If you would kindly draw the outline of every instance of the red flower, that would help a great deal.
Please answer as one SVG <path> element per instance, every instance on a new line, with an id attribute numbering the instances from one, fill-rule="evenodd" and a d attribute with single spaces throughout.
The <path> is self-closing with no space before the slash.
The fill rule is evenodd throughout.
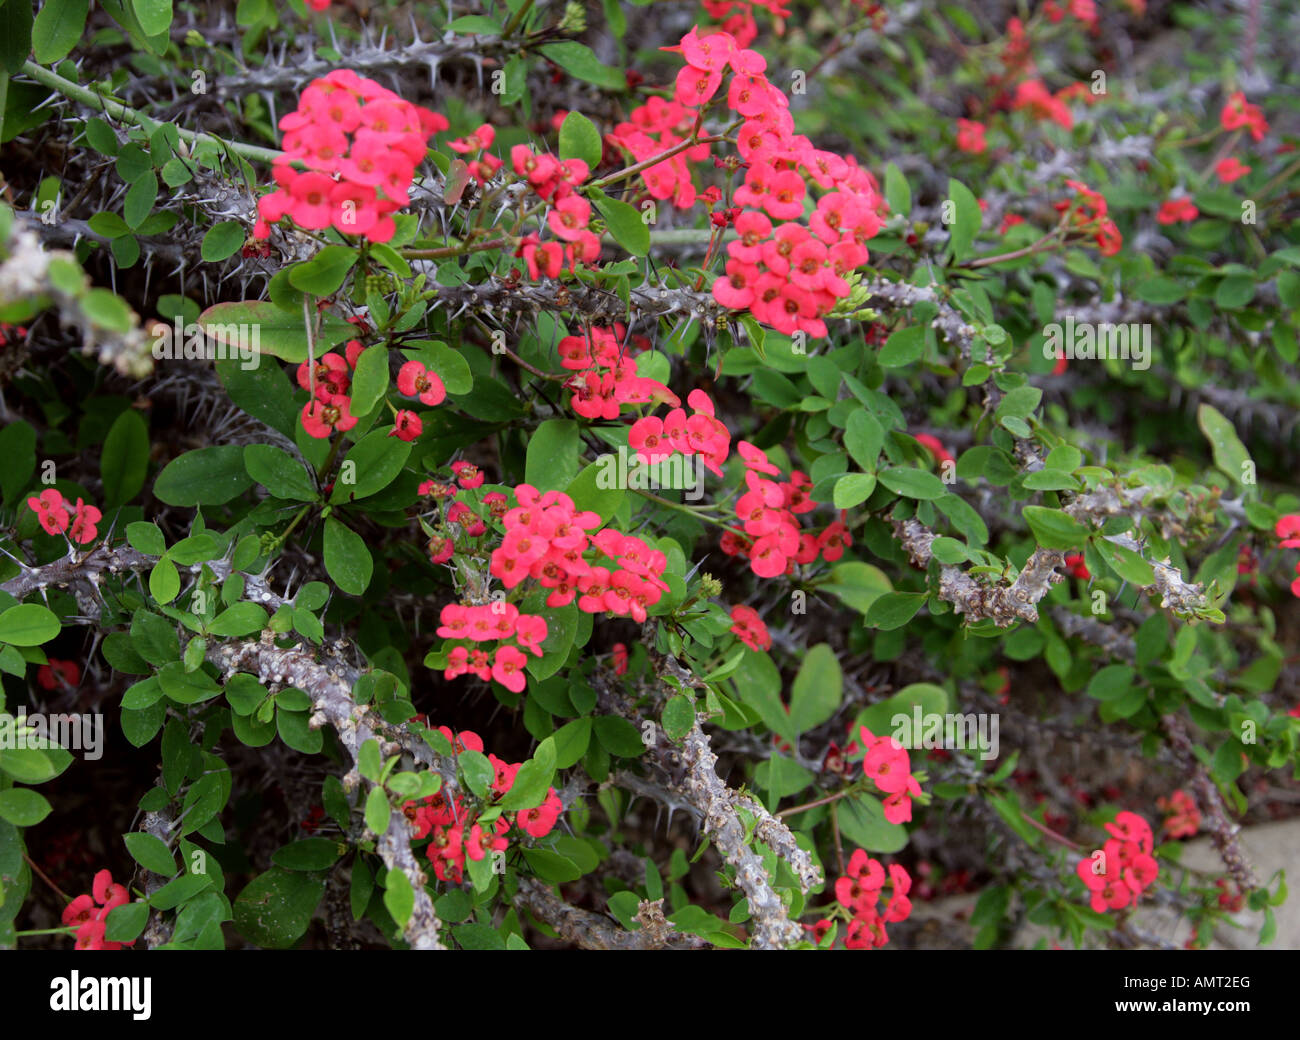
<path id="1" fill-rule="evenodd" d="M 956 121 L 958 126 L 957 145 L 960 150 L 973 154 L 979 154 L 985 151 L 986 147 L 985 137 L 986 127 L 981 122 L 960 118 Z"/>
<path id="2" fill-rule="evenodd" d="M 1300 513 L 1284 515 L 1278 519 L 1275 525 L 1275 534 L 1282 539 L 1279 546 L 1289 548 L 1300 547 Z"/>
<path id="3" fill-rule="evenodd" d="M 65 532 L 69 525 L 69 510 L 61 493 L 57 489 L 49 488 L 37 495 L 27 498 L 27 505 L 36 513 L 41 527 L 49 534 L 53 535 Z"/>
<path id="4" fill-rule="evenodd" d="M 734 605 L 731 610 L 730 615 L 733 623 L 730 629 L 745 645 L 756 651 L 764 651 L 771 648 L 772 641 L 766 626 L 758 614 L 753 608 L 743 605 Z"/>
<path id="5" fill-rule="evenodd" d="M 37 682 L 44 690 L 53 690 L 60 686 L 67 688 L 75 688 L 81 681 L 81 670 L 75 662 L 68 660 L 61 660 L 50 657 L 46 665 L 40 666 L 37 671 Z"/>
<path id="6" fill-rule="evenodd" d="M 446 396 L 445 386 L 438 374 L 418 360 L 411 360 L 402 365 L 398 372 L 397 384 L 399 392 L 406 396 L 416 397 L 425 405 L 434 406 L 442 403 Z"/>
<path id="7" fill-rule="evenodd" d="M 403 441 L 410 442 L 415 441 L 422 433 L 422 421 L 416 413 L 407 409 L 397 410 L 394 419 L 394 425 L 388 436 L 397 438 Z"/>
<path id="8" fill-rule="evenodd" d="M 335 430 L 346 431 L 355 426 L 359 419 L 350 414 L 350 398 L 343 395 L 330 395 L 325 399 L 319 398 L 303 406 L 302 421 L 305 432 L 313 438 L 322 439 L 331 436 Z"/>
<path id="9" fill-rule="evenodd" d="M 1068 572 L 1072 577 L 1082 580 L 1091 580 L 1091 575 L 1084 561 L 1084 555 L 1077 553 L 1066 554 L 1064 562 Z"/>
<path id="10" fill-rule="evenodd" d="M 112 910 L 129 902 L 129 895 L 123 885 L 113 883 L 109 870 L 101 870 L 94 876 L 91 895 L 82 895 L 71 901 L 62 913 L 62 924 L 78 927 L 75 949 L 102 950 L 118 950 L 133 943 L 110 942 L 105 939 L 106 919 Z"/>
<path id="11" fill-rule="evenodd" d="M 1159 223 L 1165 225 L 1181 222 L 1189 222 L 1195 220 L 1199 215 L 1199 211 L 1188 197 L 1179 197 L 1181 198 L 1167 200 L 1161 205 L 1156 218 Z"/>
<path id="12" fill-rule="evenodd" d="M 1251 172 L 1252 167 L 1246 165 L 1230 155 L 1216 164 L 1215 171 L 1220 180 L 1225 183 L 1232 183 L 1243 176 Z"/>
<path id="13" fill-rule="evenodd" d="M 1246 102 L 1244 92 L 1238 91 L 1231 95 L 1221 111 L 1221 125 L 1224 130 L 1235 130 L 1246 126 L 1255 142 L 1261 140 L 1270 127 L 1258 106 Z"/>

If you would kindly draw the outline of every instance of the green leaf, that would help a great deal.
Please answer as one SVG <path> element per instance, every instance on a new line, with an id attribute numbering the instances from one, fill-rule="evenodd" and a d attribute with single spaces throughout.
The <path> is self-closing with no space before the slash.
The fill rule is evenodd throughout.
<path id="1" fill-rule="evenodd" d="M 364 498 L 383 490 L 396 479 L 410 456 L 412 444 L 390 436 L 381 428 L 368 433 L 349 450 L 340 468 L 340 473 L 331 496 L 331 502 L 345 503 Z"/>
<path id="2" fill-rule="evenodd" d="M 30 827 L 42 821 L 52 810 L 47 800 L 37 792 L 21 787 L 0 790 L 0 818 L 18 827 Z"/>
<path id="3" fill-rule="evenodd" d="M 385 907 L 397 925 L 403 929 L 413 913 L 415 897 L 410 881 L 401 869 L 393 869 L 388 872 L 383 898 Z"/>
<path id="4" fill-rule="evenodd" d="M 358 358 L 350 390 L 352 400 L 351 413 L 358 416 L 366 416 L 388 390 L 390 377 L 388 348 L 386 344 L 376 344 L 365 349 Z"/>
<path id="5" fill-rule="evenodd" d="M 239 932 L 252 943 L 268 949 L 288 949 L 306 932 L 324 890 L 324 878 L 314 874 L 289 871 L 279 867 L 273 867 L 250 882 L 242 891 L 234 903 L 234 923 Z"/>
<path id="6" fill-rule="evenodd" d="M 593 123 L 587 117 L 576 111 L 570 111 L 561 125 L 559 136 L 559 155 L 562 161 L 572 158 L 582 159 L 592 171 L 599 165 L 602 155 L 602 143 L 600 135 Z"/>
<path id="7" fill-rule="evenodd" d="M 133 230 L 138 229 L 150 214 L 158 196 L 158 184 L 153 172 L 149 172 L 134 181 L 128 190 L 123 203 L 123 215 L 126 222 Z"/>
<path id="8" fill-rule="evenodd" d="M 683 695 L 675 695 L 668 700 L 664 707 L 661 717 L 661 723 L 668 738 L 675 741 L 683 739 L 692 729 L 696 720 L 695 707 L 690 698 Z"/>
<path id="9" fill-rule="evenodd" d="M 377 835 L 381 835 L 386 832 L 389 824 L 391 811 L 387 796 L 381 787 L 373 787 L 367 796 L 364 815 L 366 826 Z"/>
<path id="10" fill-rule="evenodd" d="M 110 942 L 134 942 L 144 929 L 148 921 L 150 905 L 142 900 L 117 906 L 111 910 L 105 920 L 105 939 Z"/>
<path id="11" fill-rule="evenodd" d="M 144 35 L 151 37 L 167 32 L 171 25 L 173 17 L 173 7 L 172 0 L 131 0 L 131 4 Z"/>
<path id="12" fill-rule="evenodd" d="M 549 419 L 541 424 L 529 439 L 526 454 L 525 481 L 542 491 L 566 487 L 577 475 L 581 454 L 578 424 L 572 419 Z"/>
<path id="13" fill-rule="evenodd" d="M 891 334 L 879 354 L 878 360 L 882 367 L 902 367 L 918 361 L 923 354 L 925 343 L 925 327 L 918 325 L 902 328 Z"/>
<path id="14" fill-rule="evenodd" d="M 621 71 L 602 64 L 592 50 L 585 45 L 570 40 L 543 45 L 540 49 L 541 53 L 572 75 L 582 80 L 613 91 L 624 92 L 627 88 L 626 78 Z"/>
<path id="15" fill-rule="evenodd" d="M 330 297 L 340 289 L 348 273 L 357 262 L 358 254 L 354 248 L 338 245 L 324 246 L 311 260 L 292 266 L 288 278 L 290 285 L 302 291 L 318 297 Z"/>
<path id="16" fill-rule="evenodd" d="M 198 323 L 203 325 L 208 337 L 217 343 L 246 350 L 251 348 L 263 354 L 269 354 L 295 364 L 305 361 L 308 355 L 308 341 L 301 308 L 294 313 L 285 311 L 272 302 L 252 301 L 217 303 L 199 315 Z M 318 359 L 331 347 L 355 337 L 356 326 L 330 314 L 324 314 L 320 318 L 314 341 Z"/>
<path id="17" fill-rule="evenodd" d="M 901 627 L 914 617 L 927 598 L 925 593 L 907 593 L 889 592 L 878 597 L 873 601 L 866 614 L 864 620 L 865 626 L 888 631 Z"/>
<path id="18" fill-rule="evenodd" d="M 85 28 L 89 7 L 89 0 L 46 0 L 35 18 L 32 28 L 32 47 L 34 59 L 40 64 L 54 64 L 63 60 L 79 41 Z"/>
<path id="19" fill-rule="evenodd" d="M 304 871 L 323 870 L 333 866 L 340 856 L 339 841 L 320 837 L 308 837 L 282 847 L 272 854 L 272 863 L 288 870 Z"/>
<path id="20" fill-rule="evenodd" d="M 584 717 L 570 722 L 563 726 L 552 735 L 555 745 L 556 760 L 555 765 L 557 769 L 569 768 L 576 764 L 586 753 L 589 746 L 592 729 L 592 721 L 590 717 Z"/>
<path id="21" fill-rule="evenodd" d="M 158 673 L 158 681 L 167 697 L 180 704 L 189 705 L 214 698 L 221 693 L 221 687 L 203 670 L 186 671 L 182 662 L 174 661 L 163 666 Z"/>
<path id="22" fill-rule="evenodd" d="M 867 499 L 875 490 L 877 479 L 873 474 L 849 473 L 840 478 L 835 485 L 832 496 L 833 505 L 838 509 L 847 509 L 855 507 Z"/>
<path id="23" fill-rule="evenodd" d="M 597 209 L 605 219 L 610 233 L 621 247 L 636 256 L 644 256 L 649 251 L 650 243 L 649 227 L 643 218 L 642 212 L 629 204 L 609 197 L 592 188 L 589 192 Z"/>
<path id="24" fill-rule="evenodd" d="M 886 165 L 884 175 L 884 189 L 886 200 L 892 213 L 906 218 L 911 214 L 912 202 L 909 185 L 896 164 L 891 162 Z"/>
<path id="25" fill-rule="evenodd" d="M 275 497 L 300 501 L 313 501 L 317 496 L 315 485 L 302 463 L 280 448 L 269 444 L 250 444 L 243 449 L 243 460 L 246 471 L 252 479 L 263 486 Z"/>
<path id="26" fill-rule="evenodd" d="M 809 732 L 831 718 L 841 703 L 843 692 L 843 678 L 841 668 L 834 652 L 827 643 L 819 643 L 806 653 L 792 686 L 790 710 L 791 723 L 798 733 Z"/>
<path id="27" fill-rule="evenodd" d="M 585 467 L 568 485 L 566 492 L 573 500 L 577 511 L 591 511 L 596 513 L 607 523 L 626 497 L 626 489 L 614 486 L 617 482 L 601 476 L 607 473 L 608 464 L 594 462 Z M 610 455 L 609 459 L 616 461 L 616 456 Z"/>
<path id="28" fill-rule="evenodd" d="M 1096 549 L 1111 568 L 1124 580 L 1140 587 L 1148 587 L 1155 583 L 1154 569 L 1140 554 L 1124 546 L 1117 545 L 1099 537 L 1094 543 Z"/>
<path id="29" fill-rule="evenodd" d="M 961 261 L 970 254 L 973 241 L 981 226 L 981 211 L 975 196 L 965 185 L 955 179 L 949 179 L 948 186 L 948 199 L 954 203 L 954 217 L 951 227 L 951 243 L 954 261 Z"/>
<path id="30" fill-rule="evenodd" d="M 134 832 L 123 835 L 123 840 L 129 853 L 135 861 L 147 870 L 163 878 L 171 878 L 178 872 L 173 852 L 162 840 L 151 834 L 140 832 Z"/>
<path id="31" fill-rule="evenodd" d="M 555 774 L 556 762 L 556 743 L 553 735 L 540 742 L 533 756 L 521 766 L 511 787 L 498 804 L 502 811 L 516 811 L 532 808 L 541 804 L 547 796 Z"/>
<path id="32" fill-rule="evenodd" d="M 38 646 L 58 636 L 61 626 L 58 617 L 47 608 L 39 604 L 21 604 L 7 608 L 0 616 L 0 642 L 22 647 Z"/>
<path id="33" fill-rule="evenodd" d="M 363 539 L 334 517 L 330 517 L 325 520 L 324 543 L 324 560 L 327 573 L 341 590 L 352 595 L 361 595 L 370 583 L 373 571 L 373 559 Z"/>
<path id="34" fill-rule="evenodd" d="M 904 826 L 889 823 L 885 818 L 883 807 L 879 799 L 870 794 L 862 793 L 842 801 L 837 816 L 838 826 L 848 840 L 870 852 L 891 853 L 901 850 L 907 844 L 907 832 Z"/>
<path id="35" fill-rule="evenodd" d="M 168 505 L 180 506 L 221 505 L 250 488 L 253 480 L 245 470 L 243 448 L 237 445 L 218 445 L 187 452 L 171 461 L 158 476 L 154 485 L 154 495 Z"/>
<path id="36" fill-rule="evenodd" d="M 947 492 L 946 487 L 938 477 L 926 471 L 908 467 L 890 467 L 879 471 L 877 475 L 880 483 L 897 494 L 920 500 L 932 500 L 944 496 Z"/>
<path id="37" fill-rule="evenodd" d="M 501 24 L 495 20 L 481 15 L 468 15 L 459 17 L 448 23 L 447 28 L 458 34 L 466 34 L 487 35 L 491 36 L 500 35 L 502 28 Z"/>
<path id="38" fill-rule="evenodd" d="M 1023 515 L 1039 545 L 1045 548 L 1063 550 L 1073 549 L 1082 545 L 1089 535 L 1089 531 L 1084 525 L 1061 510 L 1038 506 L 1026 506 L 1023 510 Z"/>
<path id="39" fill-rule="evenodd" d="M 1103 702 L 1114 700 L 1126 694 L 1132 689 L 1136 673 L 1133 668 L 1125 665 L 1110 665 L 1099 670 L 1092 678 L 1087 687 L 1087 695 Z"/>
<path id="40" fill-rule="evenodd" d="M 150 450 L 148 427 L 142 416 L 135 409 L 127 408 L 120 413 L 105 438 L 101 458 L 101 477 L 104 489 L 104 508 L 109 511 L 131 500 L 142 489 L 146 476 Z"/>
<path id="41" fill-rule="evenodd" d="M 844 445 L 851 457 L 868 473 L 875 473 L 877 467 L 878 457 L 884 442 L 885 432 L 879 421 L 864 408 L 850 414 L 845 428 Z"/>
<path id="42" fill-rule="evenodd" d="M 1238 436 L 1231 422 L 1210 404 L 1200 404 L 1197 414 L 1198 427 L 1210 442 L 1216 467 L 1244 488 L 1249 482 L 1243 478 L 1254 468 L 1245 466 L 1251 459 L 1248 451 Z"/>
<path id="43" fill-rule="evenodd" d="M 223 221 L 208 229 L 203 238 L 200 249 L 201 259 L 205 262 L 220 262 L 226 260 L 242 247 L 247 237 L 243 225 L 237 221 Z"/>
<path id="44" fill-rule="evenodd" d="M 597 716 L 593 723 L 596 736 L 601 745 L 612 754 L 627 758 L 638 757 L 644 753 L 645 747 L 639 730 L 629 721 L 618 716 Z"/>
<path id="45" fill-rule="evenodd" d="M 20 71 L 32 48 L 33 11 L 31 4 L 22 0 L 5 0 L 0 5 L 0 68 L 11 75 Z M 0 91 L 0 122 L 3 115 L 3 91 Z"/>
<path id="46" fill-rule="evenodd" d="M 268 625 L 268 614 L 263 607 L 250 601 L 242 601 L 234 604 L 219 614 L 208 626 L 209 634 L 222 637 L 240 637 L 262 631 Z"/>
<path id="47" fill-rule="evenodd" d="M 163 605 L 170 603 L 176 597 L 180 590 L 180 579 L 176 565 L 170 558 L 162 557 L 152 569 L 149 576 L 149 588 L 150 594 L 158 604 Z"/>

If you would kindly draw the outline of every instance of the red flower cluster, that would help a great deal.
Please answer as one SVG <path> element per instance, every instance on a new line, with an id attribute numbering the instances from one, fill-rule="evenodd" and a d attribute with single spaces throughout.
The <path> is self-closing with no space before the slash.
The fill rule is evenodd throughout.
<path id="1" fill-rule="evenodd" d="M 629 432 L 629 447 L 648 463 L 652 464 L 667 458 L 675 451 L 685 456 L 699 455 L 704 465 L 717 476 L 722 476 L 721 465 L 725 463 L 730 451 L 730 431 L 716 416 L 713 402 L 705 392 L 697 388 L 689 392 L 687 402 L 694 414 L 688 418 L 684 410 L 677 406 L 664 418 L 647 416 L 635 421 Z"/>
<path id="2" fill-rule="evenodd" d="M 74 505 L 66 500 L 57 489 L 49 488 L 37 495 L 27 498 L 28 507 L 36 513 L 40 526 L 50 535 L 65 533 L 72 541 L 82 545 L 90 544 L 97 536 L 96 525 L 102 517 L 102 513 L 96 506 L 86 504 L 79 496 Z"/>
<path id="3" fill-rule="evenodd" d="M 1193 837 L 1200 829 L 1201 815 L 1193 797 L 1183 790 L 1179 788 L 1167 798 L 1157 798 L 1157 806 L 1168 815 L 1161 828 L 1172 838 Z"/>
<path id="4" fill-rule="evenodd" d="M 1099 913 L 1123 908 L 1136 903 L 1142 892 L 1156 880 L 1160 868 L 1152 856 L 1153 836 L 1150 826 L 1140 815 L 1121 810 L 1113 823 L 1104 825 L 1111 837 L 1099 851 L 1079 861 L 1075 871 L 1090 891 L 1092 909 Z"/>
<path id="5" fill-rule="evenodd" d="M 62 921 L 64 926 L 77 926 L 76 950 L 119 950 L 132 943 L 105 941 L 106 919 L 112 909 L 130 902 L 127 890 L 123 885 L 113 883 L 110 871 L 105 869 L 98 872 L 93 879 L 92 893 L 79 896 L 70 902 L 63 912 Z"/>
<path id="6" fill-rule="evenodd" d="M 1096 30 L 1098 25 L 1098 14 L 1094 0 L 1069 0 L 1065 7 L 1055 0 L 1045 0 L 1042 11 L 1053 24 L 1061 22 L 1064 18 L 1067 12 L 1082 22 L 1091 30 Z"/>
<path id="7" fill-rule="evenodd" d="M 1216 173 L 1220 180 L 1226 184 L 1232 183 L 1251 172 L 1252 167 L 1244 164 L 1234 157 L 1230 156 L 1218 162 L 1215 167 Z"/>
<path id="8" fill-rule="evenodd" d="M 729 32 L 714 32 L 700 37 L 694 27 L 672 51 L 680 52 L 687 63 L 677 76 L 673 101 L 651 100 L 616 129 L 612 140 L 642 161 L 687 139 L 677 134 L 690 120 L 691 111 L 709 103 L 729 76 L 726 95 L 727 108 L 744 120 L 736 137 L 745 179 L 734 195 L 735 206 L 747 208 L 734 219 L 741 238 L 729 244 L 725 276 L 714 281 L 713 296 L 726 308 L 751 311 L 755 318 L 787 334 L 827 335 L 823 317 L 851 290 L 845 276 L 869 259 L 865 243 L 880 230 L 884 205 L 876 180 L 852 158 L 816 149 L 806 137 L 795 134 L 787 96 L 764 76 L 766 61 L 759 53 L 743 48 Z M 687 207 L 696 200 L 687 163 L 707 157 L 707 146 L 695 146 L 651 167 L 642 174 L 649 194 Z M 808 224 L 801 223 L 811 183 L 824 191 Z"/>
<path id="9" fill-rule="evenodd" d="M 593 536 L 588 533 L 602 524 L 599 515 L 591 511 L 578 512 L 570 496 L 554 490 L 541 495 L 535 487 L 524 483 L 514 488 L 518 505 L 504 514 L 506 532 L 501 546 L 492 552 L 490 572 L 511 589 L 530 576 L 551 591 L 546 605 L 559 608 L 575 600 L 583 612 L 630 616 L 640 624 L 647 618 L 646 608 L 657 603 L 669 586 L 662 579 L 667 557 L 637 537 L 605 528 Z M 589 561 L 585 555 L 593 546 L 615 565 L 609 568 Z"/>
<path id="10" fill-rule="evenodd" d="M 629 152 L 639 163 L 671 150 L 689 139 L 695 124 L 696 113 L 678 101 L 652 96 L 646 103 L 633 111 L 628 122 L 618 124 L 609 136 L 610 143 Z M 704 161 L 710 154 L 709 144 L 697 144 L 647 168 L 640 176 L 651 198 L 672 201 L 677 207 L 688 208 L 696 202 L 697 195 L 688 163 Z"/>
<path id="11" fill-rule="evenodd" d="M 442 607 L 437 633 L 441 638 L 466 640 L 470 643 L 498 641 L 498 646 L 491 652 L 475 647 L 460 644 L 451 650 L 445 678 L 449 680 L 469 672 L 486 681 L 492 678 L 513 692 L 522 692 L 526 685 L 524 669 L 527 659 L 524 649 L 538 657 L 542 656 L 541 643 L 547 638 L 548 626 L 543 617 L 521 613 L 514 604 L 498 601 L 490 604 L 466 606 L 451 604 Z M 514 647 L 504 642 L 512 637 L 518 645 Z"/>
<path id="12" fill-rule="evenodd" d="M 1293 548 L 1300 547 L 1300 514 L 1288 514 L 1279 518 L 1275 525 L 1275 533 L 1281 539 L 1280 548 Z M 1297 563 L 1296 568 L 1297 577 L 1291 584 L 1290 588 L 1294 596 L 1300 599 L 1300 563 Z"/>
<path id="13" fill-rule="evenodd" d="M 1220 118 L 1222 129 L 1231 131 L 1244 127 L 1248 129 L 1253 140 L 1260 141 L 1268 131 L 1269 125 L 1260 108 L 1253 104 L 1246 102 L 1244 92 L 1238 91 L 1231 95 L 1221 111 Z"/>
<path id="14" fill-rule="evenodd" d="M 476 156 L 466 163 L 468 171 L 479 184 L 485 184 L 504 164 L 502 160 L 486 151 L 495 141 L 495 128 L 485 123 L 465 138 L 458 138 L 448 143 L 450 149 L 464 155 Z"/>
<path id="15" fill-rule="evenodd" d="M 450 465 L 459 487 L 432 478 L 423 482 L 417 488 L 418 494 L 432 496 L 438 501 L 448 503 L 441 530 L 446 533 L 437 533 L 426 525 L 426 532 L 432 534 L 428 546 L 432 564 L 443 564 L 451 559 L 456 549 L 455 538 L 460 532 L 472 539 L 480 537 L 487 531 L 485 522 L 466 502 L 456 500 L 461 491 L 479 488 L 484 483 L 484 475 L 477 467 L 466 461 L 460 459 Z M 483 496 L 482 503 L 493 517 L 503 515 L 506 500 L 504 495 L 493 492 Z"/>
<path id="16" fill-rule="evenodd" d="M 979 154 L 985 151 L 986 147 L 985 135 L 986 129 L 985 125 L 981 122 L 961 118 L 957 120 L 958 129 L 956 142 L 959 150 L 973 154 Z"/>
<path id="17" fill-rule="evenodd" d="M 594 263 L 600 256 L 600 238 L 588 228 L 593 209 L 587 199 L 576 193 L 576 188 L 588 179 L 590 171 L 586 162 L 576 158 L 562 160 L 550 153 L 538 154 L 523 144 L 512 147 L 511 156 L 514 172 L 526 181 L 539 198 L 552 204 L 547 217 L 547 226 L 559 241 L 541 243 L 538 235 L 528 235 L 521 239 L 514 255 L 522 257 L 527 264 L 530 277 L 535 280 L 544 274 L 552 278 L 558 277 L 565 266 L 575 271 L 578 263 Z"/>
<path id="18" fill-rule="evenodd" d="M 1199 211 L 1189 197 L 1184 196 L 1179 198 L 1166 200 L 1160 207 L 1156 218 L 1158 223 L 1165 225 L 1181 222 L 1189 222 L 1195 220 L 1199 215 Z"/>
<path id="19" fill-rule="evenodd" d="M 305 432 L 313 438 L 322 439 L 330 437 L 335 430 L 346 431 L 355 426 L 358 419 L 350 413 L 351 400 L 348 394 L 355 365 L 363 349 L 360 341 L 352 340 L 347 343 L 344 356 L 332 352 L 317 358 L 314 367 L 307 360 L 301 363 L 297 371 L 297 385 L 315 395 L 302 409 L 302 421 Z"/>
<path id="20" fill-rule="evenodd" d="M 1108 216 L 1108 204 L 1102 195 L 1076 180 L 1067 180 L 1066 184 L 1077 193 L 1076 198 L 1055 203 L 1054 208 L 1059 212 L 1071 211 L 1074 229 L 1093 236 L 1103 257 L 1115 255 L 1122 245 L 1122 237 L 1116 225 Z"/>
<path id="21" fill-rule="evenodd" d="M 569 403 L 576 414 L 588 419 L 617 420 L 622 404 L 669 403 L 676 407 L 681 401 L 666 386 L 651 378 L 638 376 L 636 362 L 626 356 L 620 345 L 627 331 L 621 324 L 615 324 L 612 329 L 595 326 L 591 327 L 589 337 L 569 336 L 562 338 L 558 346 L 562 366 L 577 373 L 563 384 L 574 393 Z"/>
<path id="22" fill-rule="evenodd" d="M 783 31 L 784 19 L 790 17 L 790 12 L 780 0 L 703 0 L 703 6 L 711 18 L 721 20 L 721 29 L 733 35 L 739 46 L 746 47 L 756 38 L 758 31 L 753 12 L 755 8 L 763 8 L 773 16 L 778 34 Z"/>
<path id="23" fill-rule="evenodd" d="M 885 796 L 883 800 L 884 815 L 890 823 L 899 824 L 912 821 L 912 797 L 922 795 L 919 783 L 911 771 L 908 751 L 892 736 L 875 736 L 864 726 L 859 728 L 859 738 L 865 751 L 863 762 L 864 773 Z M 846 751 L 855 750 L 852 744 Z"/>
<path id="24" fill-rule="evenodd" d="M 426 155 L 429 138 L 450 126 L 444 117 L 408 102 L 386 88 L 349 70 L 336 70 L 306 87 L 296 110 L 280 119 L 284 156 L 274 164 L 273 175 L 279 189 L 259 199 L 254 238 L 267 239 L 270 225 L 287 216 L 304 229 L 321 230 L 332 226 L 341 233 L 362 236 L 373 242 L 389 242 L 396 230 L 391 214 L 410 202 L 408 191 L 415 171 Z M 294 163 L 307 167 L 296 171 Z"/>
<path id="25" fill-rule="evenodd" d="M 729 613 L 733 623 L 730 629 L 745 645 L 756 651 L 765 651 L 771 647 L 772 641 L 766 625 L 754 609 L 744 605 L 734 605 Z"/>
<path id="26" fill-rule="evenodd" d="M 505 853 L 509 846 L 507 835 L 512 826 L 534 838 L 544 837 L 554 828 L 563 807 L 555 788 L 550 788 L 547 797 L 540 806 L 513 814 L 501 814 L 493 823 L 477 823 L 479 814 L 459 793 L 450 804 L 442 791 L 419 802 L 407 801 L 402 811 L 411 824 L 415 840 L 430 838 L 426 853 L 439 880 L 459 885 L 463 881 L 466 858 L 477 862 L 497 852 Z M 494 778 L 490 787 L 491 802 L 499 801 L 511 788 L 522 763 L 508 763 L 489 753 L 487 757 L 494 769 Z M 453 732 L 443 725 L 439 729 L 452 744 L 457 756 L 468 750 L 483 753 L 484 746 L 481 737 L 470 731 Z"/>
<path id="27" fill-rule="evenodd" d="M 81 682 L 81 669 L 75 662 L 68 660 L 62 660 L 50 657 L 47 664 L 40 666 L 37 671 L 37 684 L 46 690 L 53 690 L 61 686 L 66 689 L 73 689 Z"/>
<path id="28" fill-rule="evenodd" d="M 746 441 L 739 441 L 738 450 L 746 466 L 746 493 L 736 501 L 736 515 L 742 526 L 741 532 L 728 529 L 721 537 L 720 546 L 727 555 L 748 555 L 754 573 L 763 578 L 792 572 L 794 565 L 811 563 L 820 556 L 828 562 L 838 560 L 852 540 L 843 519 L 832 523 L 819 535 L 801 529 L 796 516 L 816 509 L 808 494 L 813 484 L 806 474 L 795 470 L 786 482 L 768 480 L 764 476 L 779 476 L 780 470 L 769 461 L 765 452 Z"/>
<path id="29" fill-rule="evenodd" d="M 901 865 L 891 864 L 886 875 L 885 867 L 861 849 L 856 849 L 850 857 L 846 875 L 837 879 L 835 886 L 836 900 L 852 914 L 844 943 L 847 949 L 867 949 L 881 947 L 889 941 L 884 925 L 903 921 L 910 915 L 912 907 L 908 894 L 911 887 L 911 878 Z M 888 902 L 881 909 L 880 900 L 887 884 L 891 890 Z"/>
<path id="30" fill-rule="evenodd" d="M 1050 119 L 1067 131 L 1073 128 L 1073 115 L 1061 94 L 1053 95 L 1040 79 L 1028 79 L 1020 82 L 1017 86 L 1014 99 L 1011 104 L 1011 108 L 1017 111 L 1027 109 L 1034 118 L 1039 120 Z"/>

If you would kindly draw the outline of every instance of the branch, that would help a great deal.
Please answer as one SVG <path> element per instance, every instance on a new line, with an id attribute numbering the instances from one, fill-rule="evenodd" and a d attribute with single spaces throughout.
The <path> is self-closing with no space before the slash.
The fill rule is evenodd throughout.
<path id="1" fill-rule="evenodd" d="M 525 909 L 539 921 L 553 928 L 560 937 L 584 949 L 597 950 L 630 950 L 702 948 L 708 945 L 703 939 L 673 931 L 662 913 L 662 900 L 641 900 L 637 916 L 642 926 L 639 931 L 627 931 L 602 915 L 575 907 L 562 901 L 547 885 L 535 879 L 520 877 L 520 887 L 514 899 L 516 907 Z"/>

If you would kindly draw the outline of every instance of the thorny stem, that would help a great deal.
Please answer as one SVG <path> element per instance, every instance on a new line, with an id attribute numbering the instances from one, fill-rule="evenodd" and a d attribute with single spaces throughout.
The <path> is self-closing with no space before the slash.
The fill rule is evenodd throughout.
<path id="1" fill-rule="evenodd" d="M 449 246 L 430 249 L 406 249 L 399 251 L 403 258 L 410 260 L 431 260 L 449 258 L 493 249 L 504 248 L 510 244 L 506 238 L 497 238 L 489 241 L 472 244 L 463 243 L 456 246 Z"/>
<path id="2" fill-rule="evenodd" d="M 71 99 L 98 110 L 112 118 L 153 132 L 163 125 L 138 111 L 69 80 L 29 60 L 21 67 L 24 73 L 43 85 Z M 177 133 L 182 140 L 192 144 L 211 143 L 223 150 L 237 154 L 248 160 L 272 163 L 284 157 L 284 153 L 274 149 L 233 141 L 226 141 L 207 133 L 198 133 L 177 127 Z"/>
<path id="3" fill-rule="evenodd" d="M 783 810 L 774 814 L 778 818 L 796 814 L 826 804 L 830 804 L 857 792 L 855 787 L 849 787 L 835 793 L 794 807 Z"/>
<path id="4" fill-rule="evenodd" d="M 712 523 L 727 530 L 732 530 L 731 525 L 710 516 L 696 508 L 673 502 L 645 490 L 637 488 L 629 488 L 634 492 L 664 507 L 678 511 L 697 519 Z"/>
<path id="5" fill-rule="evenodd" d="M 702 138 L 691 137 L 654 156 L 592 182 L 587 187 L 600 189 L 608 185 L 632 176 L 671 158 L 683 151 L 701 144 L 709 144 L 728 140 L 727 135 L 716 135 Z"/>

